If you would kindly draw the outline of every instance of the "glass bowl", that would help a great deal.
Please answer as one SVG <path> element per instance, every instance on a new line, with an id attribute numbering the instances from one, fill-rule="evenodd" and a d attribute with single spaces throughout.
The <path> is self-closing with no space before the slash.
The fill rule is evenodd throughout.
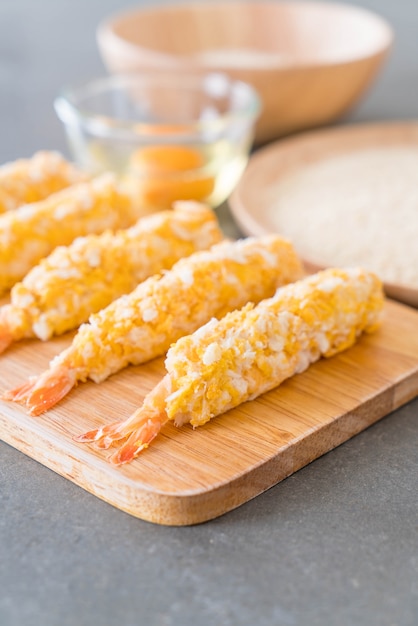
<path id="1" fill-rule="evenodd" d="M 113 171 L 131 185 L 145 205 L 157 209 L 170 207 L 174 201 L 191 199 L 206 202 L 214 207 L 220 205 L 231 193 L 246 166 L 253 139 L 255 123 L 260 111 L 260 102 L 256 91 L 249 85 L 219 73 L 177 76 L 155 72 L 133 75 L 115 76 L 97 80 L 86 85 L 65 90 L 55 101 L 54 106 L 59 119 L 63 122 L 72 154 L 77 164 L 90 173 L 97 174 L 106 171 Z"/>

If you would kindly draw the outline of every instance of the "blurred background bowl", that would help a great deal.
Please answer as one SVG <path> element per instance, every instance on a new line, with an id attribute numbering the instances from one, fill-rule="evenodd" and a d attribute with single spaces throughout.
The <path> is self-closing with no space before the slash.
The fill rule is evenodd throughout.
<path id="1" fill-rule="evenodd" d="M 342 116 L 356 103 L 370 85 L 390 48 L 393 36 L 391 27 L 384 19 L 364 9 L 342 4 L 307 2 L 258 2 L 232 1 L 223 3 L 196 2 L 185 4 L 133 9 L 110 18 L 99 25 L 97 35 L 100 52 L 109 71 L 113 73 L 137 72 L 153 69 L 164 69 L 177 74 L 193 72 L 221 71 L 253 85 L 261 97 L 263 109 L 256 128 L 256 143 L 263 143 L 298 130 L 328 123 Z"/>
<path id="2" fill-rule="evenodd" d="M 260 109 L 259 97 L 251 86 L 219 73 L 178 76 L 161 72 L 143 72 L 139 75 L 120 75 L 97 80 L 83 86 L 67 89 L 55 100 L 55 109 L 65 128 L 71 151 L 77 164 L 92 174 L 110 170 L 122 177 L 141 198 L 146 207 L 154 209 L 170 208 L 174 201 L 191 199 L 205 202 L 215 207 L 223 202 L 235 186 L 246 165 L 253 140 L 254 124 Z"/>

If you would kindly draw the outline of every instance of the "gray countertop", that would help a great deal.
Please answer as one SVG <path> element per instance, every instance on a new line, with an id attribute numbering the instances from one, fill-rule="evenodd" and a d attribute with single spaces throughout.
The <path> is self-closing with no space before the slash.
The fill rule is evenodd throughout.
<path id="1" fill-rule="evenodd" d="M 418 622 L 418 500 L 417 496 L 418 398 L 237 510 L 203 525 L 181 528 L 157 526 L 122 513 L 5 444 L 0 444 L 0 626 L 134 625 L 161 626 L 177 625 L 308 626 L 415 626 Z M 63 84 L 81 81 L 104 73 L 93 36 L 99 19 L 124 7 L 116 0 L 0 0 L 0 163 L 30 154 L 43 147 L 67 151 L 62 130 L 52 108 L 52 100 Z M 345 122 L 414 118 L 418 111 L 418 5 L 415 0 L 365 0 L 362 4 L 381 13 L 393 23 L 397 39 L 391 58 L 371 91 Z M 234 225 L 223 208 L 225 223 L 232 232 Z"/>

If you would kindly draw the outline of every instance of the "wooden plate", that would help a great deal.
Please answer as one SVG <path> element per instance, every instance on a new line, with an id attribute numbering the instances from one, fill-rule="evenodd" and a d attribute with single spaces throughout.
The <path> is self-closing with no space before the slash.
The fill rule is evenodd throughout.
<path id="1" fill-rule="evenodd" d="M 417 148 L 418 161 L 418 122 L 391 122 L 393 123 L 348 126 L 304 133 L 272 144 L 254 154 L 238 186 L 230 198 L 229 203 L 233 215 L 242 231 L 248 235 L 259 235 L 279 230 L 275 222 L 273 205 L 275 190 L 279 189 L 296 175 L 304 174 L 310 166 L 320 165 L 336 157 L 344 157 L 367 150 L 384 150 L 396 148 Z M 385 282 L 386 291 L 389 296 L 418 308 L 418 290 L 413 285 Z M 297 238 L 293 235 L 292 239 L 309 270 L 315 271 L 330 263 L 321 262 L 321 250 L 310 255 L 304 255 Z M 328 181 L 323 175 L 317 185 L 328 185 Z M 301 220 L 300 229 L 306 228 L 306 223 Z M 352 237 L 356 235 L 350 232 L 345 236 Z M 311 219 L 316 219 L 313 211 Z M 418 222 L 418 206 L 416 217 Z"/>
<path id="2" fill-rule="evenodd" d="M 106 460 L 110 451 L 96 450 L 93 446 L 74 443 L 73 436 L 112 421 L 126 418 L 141 404 L 144 397 L 166 372 L 161 358 L 140 366 L 127 368 L 100 384 L 89 382 L 78 386 L 58 405 L 41 417 L 29 417 L 22 406 L 0 400 L 0 438 L 11 445 L 102 499 L 139 518 L 164 525 L 189 525 L 212 519 L 246 502 L 414 398 L 418 392 L 418 310 L 388 300 L 380 329 L 374 334 L 362 336 L 356 345 L 341 354 L 319 361 L 270 392 L 227 413 L 194 430 L 188 425 L 181 428 L 168 424 L 154 443 L 129 465 L 115 467 Z M 71 333 L 44 343 L 30 339 L 13 345 L 0 359 L 0 391 L 12 388 L 45 370 L 51 358 L 69 345 L 72 337 Z"/>

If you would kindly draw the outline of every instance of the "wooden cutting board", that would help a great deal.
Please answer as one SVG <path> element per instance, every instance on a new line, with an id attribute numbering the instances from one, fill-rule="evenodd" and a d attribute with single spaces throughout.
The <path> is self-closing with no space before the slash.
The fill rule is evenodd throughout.
<path id="1" fill-rule="evenodd" d="M 88 383 L 80 385 L 57 407 L 41 417 L 29 417 L 22 406 L 0 401 L 0 435 L 4 441 L 111 504 L 139 518 L 165 525 L 189 525 L 212 519 L 244 503 L 343 442 L 418 395 L 418 311 L 388 300 L 381 327 L 376 334 L 363 336 L 356 345 L 344 353 L 312 365 L 309 370 L 285 382 L 277 389 L 222 416 L 195 430 L 188 426 L 178 429 L 170 424 L 148 450 L 131 464 L 117 468 L 107 462 L 108 451 L 100 451 L 72 441 L 73 436 L 107 422 L 126 417 L 140 404 L 144 396 L 165 372 L 162 358 L 144 366 L 128 368 L 99 385 Z M 13 347 L 0 358 L 1 389 L 7 389 L 44 370 L 52 357 L 71 342 L 71 334 L 44 344 L 38 341 L 27 341 Z"/>

